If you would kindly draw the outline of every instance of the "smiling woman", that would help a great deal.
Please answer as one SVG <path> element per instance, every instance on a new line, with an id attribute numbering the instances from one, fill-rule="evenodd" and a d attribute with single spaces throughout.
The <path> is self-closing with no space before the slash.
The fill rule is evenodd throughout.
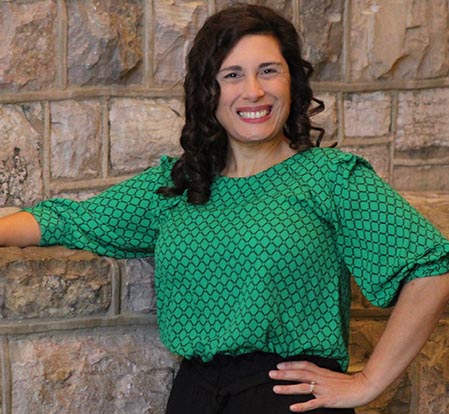
<path id="1" fill-rule="evenodd" d="M 408 366 L 428 338 L 449 298 L 449 241 L 381 179 L 363 158 L 331 148 L 319 148 L 310 138 L 313 94 L 308 83 L 312 66 L 302 59 L 298 35 L 293 25 L 267 7 L 246 5 L 228 8 L 210 17 L 197 35 L 188 58 L 185 85 L 185 123 L 180 141 L 185 151 L 178 160 L 163 156 L 159 165 L 84 202 L 61 199 L 48 200 L 0 221 L 0 244 L 63 245 L 119 258 L 154 256 L 160 340 L 174 353 L 184 357 L 167 405 L 167 414 L 286 414 L 293 411 L 321 414 L 354 414 L 353 408 L 367 403 L 378 397 Z M 351 274 L 368 300 L 379 307 L 395 306 L 385 330 L 362 372 L 347 374 Z"/>

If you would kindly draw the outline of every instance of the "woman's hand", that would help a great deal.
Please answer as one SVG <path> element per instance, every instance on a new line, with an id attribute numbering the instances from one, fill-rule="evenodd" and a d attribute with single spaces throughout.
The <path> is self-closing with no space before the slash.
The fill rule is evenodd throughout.
<path id="1" fill-rule="evenodd" d="M 278 380 L 297 381 L 299 384 L 281 385 L 276 385 L 273 389 L 276 394 L 297 394 L 304 395 L 313 394 L 316 398 L 303 403 L 294 404 L 290 406 L 291 411 L 296 412 L 302 412 L 315 409 L 322 407 L 331 408 L 352 408 L 367 404 L 376 398 L 380 393 L 369 381 L 362 372 L 351 375 L 335 372 L 327 369 L 321 368 L 311 362 L 301 361 L 292 361 L 278 364 L 277 369 L 269 372 L 270 378 Z"/>

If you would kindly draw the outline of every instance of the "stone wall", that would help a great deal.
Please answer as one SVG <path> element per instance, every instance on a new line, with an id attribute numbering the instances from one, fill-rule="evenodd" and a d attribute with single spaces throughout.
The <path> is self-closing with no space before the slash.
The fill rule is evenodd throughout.
<path id="1" fill-rule="evenodd" d="M 179 154 L 177 140 L 183 120 L 182 90 L 183 62 L 195 32 L 209 14 L 234 2 L 230 0 L 19 0 L 0 0 L 0 206 L 21 207 L 55 195 L 83 199 L 156 163 L 162 153 Z M 1 414 L 44 413 L 161 413 L 177 361 L 160 346 L 155 327 L 151 261 L 116 261 L 58 248 L 46 249 L 2 249 L 0 255 L 1 315 L 0 332 Z M 304 40 L 304 55 L 316 66 L 313 87 L 328 109 L 313 120 L 328 131 L 324 145 L 337 141 L 340 147 L 366 156 L 381 176 L 402 192 L 449 235 L 449 117 L 449 7 L 446 0 L 262 0 L 249 2 L 269 5 L 280 11 L 298 27 Z M 374 404 L 357 411 L 364 414 L 449 414 L 449 318 L 447 314 L 415 363 L 390 391 Z M 361 368 L 389 312 L 370 308 L 356 291 L 353 310 L 352 369 Z"/>

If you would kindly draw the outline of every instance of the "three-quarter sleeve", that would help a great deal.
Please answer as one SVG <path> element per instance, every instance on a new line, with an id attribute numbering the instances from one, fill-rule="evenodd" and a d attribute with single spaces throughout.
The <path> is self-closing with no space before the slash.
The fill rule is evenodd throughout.
<path id="1" fill-rule="evenodd" d="M 25 209 L 35 217 L 41 228 L 41 245 L 63 245 L 69 248 L 89 250 L 100 255 L 111 256 L 118 258 L 131 257 L 141 257 L 153 254 L 155 243 L 157 237 L 161 215 L 176 202 L 176 198 L 166 198 L 155 191 L 162 185 L 168 185 L 173 160 L 168 157 L 162 157 L 160 166 L 151 168 L 131 179 L 112 187 L 100 194 L 85 201 L 79 202 L 60 198 L 50 199 L 39 204 L 32 208 Z"/>
<path id="2" fill-rule="evenodd" d="M 350 154 L 346 154 L 335 163 L 329 180 L 333 201 L 333 219 L 336 230 L 336 241 L 345 263 L 368 300 L 376 306 L 386 307 L 393 305 L 402 285 L 415 278 L 442 274 L 449 271 L 449 241 L 426 219 L 377 175 L 366 161 Z"/>

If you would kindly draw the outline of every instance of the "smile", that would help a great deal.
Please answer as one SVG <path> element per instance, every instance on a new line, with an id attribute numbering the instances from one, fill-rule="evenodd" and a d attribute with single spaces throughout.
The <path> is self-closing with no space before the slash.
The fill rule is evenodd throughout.
<path id="1" fill-rule="evenodd" d="M 256 112 L 246 111 L 239 111 L 237 112 L 240 117 L 246 119 L 259 119 L 264 117 L 270 114 L 271 110 L 272 109 L 264 109 L 266 110 L 254 111 Z"/>

